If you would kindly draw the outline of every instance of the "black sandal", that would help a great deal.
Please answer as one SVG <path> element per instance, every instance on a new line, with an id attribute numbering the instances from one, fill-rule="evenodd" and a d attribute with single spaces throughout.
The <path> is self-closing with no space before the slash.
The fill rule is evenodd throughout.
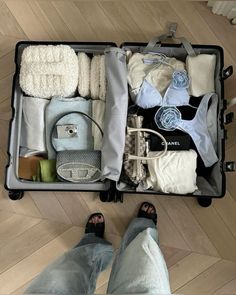
<path id="1" fill-rule="evenodd" d="M 137 218 L 144 218 L 151 219 L 154 223 L 156 226 L 157 222 L 157 215 L 156 210 L 154 205 L 148 202 L 143 202 L 140 207 Z M 150 213 L 146 212 L 148 211 L 151 206 L 154 209 L 154 213 Z M 147 211 L 145 211 L 141 208 L 145 205 L 147 205 Z"/>
<path id="2" fill-rule="evenodd" d="M 88 219 L 85 230 L 85 233 L 95 233 L 95 235 L 101 238 L 105 237 L 104 236 L 105 228 L 105 221 L 104 217 L 102 213 L 95 213 L 91 215 L 90 216 Z M 96 223 L 96 224 L 88 222 L 95 216 L 102 216 L 104 221 L 100 223 Z"/>

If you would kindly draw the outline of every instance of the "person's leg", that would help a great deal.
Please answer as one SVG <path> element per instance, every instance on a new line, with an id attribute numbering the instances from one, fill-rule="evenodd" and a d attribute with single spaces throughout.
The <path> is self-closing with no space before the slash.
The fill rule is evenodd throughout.
<path id="1" fill-rule="evenodd" d="M 65 295 L 84 294 L 91 294 L 94 292 L 98 275 L 102 271 L 108 266 L 112 259 L 113 255 L 113 250 L 112 245 L 103 238 L 104 230 L 104 218 L 100 213 L 90 216 L 87 224 L 85 234 L 80 243 L 50 265 L 32 282 L 25 292 L 27 294 L 61 294 Z"/>
<path id="2" fill-rule="evenodd" d="M 153 205 L 145 202 L 141 206 L 137 217 L 132 221 L 127 230 L 122 241 L 121 246 L 114 261 L 108 287 L 107 293 L 110 294 L 114 293 L 119 294 L 146 293 L 151 294 L 158 294 L 170 293 L 169 281 L 167 268 L 165 262 L 158 244 L 158 235 L 156 227 L 156 211 Z"/>

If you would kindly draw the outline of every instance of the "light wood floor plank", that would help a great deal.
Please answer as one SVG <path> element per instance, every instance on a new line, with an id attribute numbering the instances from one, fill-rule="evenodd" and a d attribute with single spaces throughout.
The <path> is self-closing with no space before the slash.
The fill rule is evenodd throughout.
<path id="1" fill-rule="evenodd" d="M 0 223 L 1 223 L 12 216 L 13 214 L 13 213 L 6 211 L 0 210 Z"/>
<path id="2" fill-rule="evenodd" d="M 9 122 L 11 118 L 12 114 L 11 109 L 10 103 L 11 105 L 11 103 L 9 98 L 5 99 L 4 101 L 0 102 L 0 121 L 5 121 Z"/>
<path id="3" fill-rule="evenodd" d="M 21 202 L 11 202 L 12 207 L 17 214 L 25 215 L 35 217 L 42 218 L 42 215 L 39 210 L 32 198 L 30 194 L 31 193 L 26 192 L 25 191 L 24 196 L 20 201 Z"/>
<path id="4" fill-rule="evenodd" d="M 11 74 L 0 80 L 0 102 L 2 102 L 7 99 L 8 101 L 9 106 L 10 104 L 10 100 L 12 89 L 13 75 Z M 6 111 L 2 109 L 2 106 L 0 109 L 1 112 Z"/>
<path id="5" fill-rule="evenodd" d="M 178 249 L 173 247 L 169 247 L 161 245 L 160 246 L 161 250 L 165 259 L 168 269 L 190 254 L 191 254 L 191 251 L 180 249 Z"/>
<path id="6" fill-rule="evenodd" d="M 1 136 L 0 145 L 0 149 L 3 151 L 1 152 L 5 155 L 5 159 L 6 158 L 8 142 L 8 136 L 9 122 L 5 120 L 0 120 L 0 132 Z"/>
<path id="7" fill-rule="evenodd" d="M 28 38 L 32 40 L 49 40 L 51 39 L 48 33 L 32 10 L 30 6 L 26 0 L 17 1 L 15 0 L 9 0 L 11 1 L 6 1 L 6 4 L 10 10 L 12 14 L 16 19 L 19 24 L 27 37 Z"/>
<path id="8" fill-rule="evenodd" d="M 236 58 L 235 54 L 236 50 L 236 32 L 235 27 L 231 26 L 229 26 L 229 21 L 226 17 L 222 17 L 219 15 L 215 15 L 211 13 L 210 8 L 205 5 L 202 3 L 195 2 L 194 6 L 202 16 L 206 19 L 208 24 L 211 29 L 215 34 L 220 41 L 224 44 L 225 49 L 230 53 L 236 63 Z"/>
<path id="9" fill-rule="evenodd" d="M 80 12 L 76 5 L 72 2 L 58 1 L 54 1 L 53 4 L 55 8 L 60 15 L 63 20 L 66 24 L 69 29 L 74 36 L 77 41 L 86 41 L 95 40 L 96 38 L 96 33 L 92 30 L 90 26 L 86 21 L 83 16 Z"/>
<path id="10" fill-rule="evenodd" d="M 236 294 L 236 278 L 234 279 L 216 291 L 214 294 L 220 295 L 229 294 Z"/>
<path id="11" fill-rule="evenodd" d="M 215 291 L 221 286 L 229 282 L 236 277 L 236 263 L 234 262 L 229 261 L 221 260 L 212 266 L 202 273 L 197 277 L 188 283 L 184 286 L 182 288 L 178 289 L 176 293 L 181 294 L 189 294 L 193 295 L 202 294 L 211 294 Z"/>
<path id="12" fill-rule="evenodd" d="M 50 26 L 51 36 L 55 35 L 57 40 L 58 39 L 68 41 L 74 41 L 75 39 L 74 35 L 71 32 L 68 28 L 66 23 L 63 20 L 56 10 L 51 1 L 38 1 L 39 6 L 50 21 L 51 25 Z"/>
<path id="13" fill-rule="evenodd" d="M 0 243 L 0 247 L 4 246 L 5 245 L 24 232 L 30 228 L 34 226 L 40 222 L 40 219 L 36 218 L 35 218 L 13 214 L 11 217 L 4 221 L 0 223 L 0 236 L 1 238 Z"/>
<path id="14" fill-rule="evenodd" d="M 15 37 L 5 36 L 0 33 L 0 57 L 1 57 L 5 55 L 14 50 L 15 46 L 18 41 L 22 40 L 23 39 L 19 37 L 17 38 Z"/>
<path id="15" fill-rule="evenodd" d="M 84 226 L 85 225 L 89 215 L 91 213 L 83 197 L 82 198 L 78 192 L 56 192 L 55 194 L 57 198 L 64 210 L 66 214 L 72 223 L 72 224 L 80 226 Z M 83 208 L 83 210 L 80 209 Z"/>
<path id="16" fill-rule="evenodd" d="M 9 212 L 14 212 L 14 210 L 11 204 L 11 201 L 9 200 L 8 193 L 5 189 L 3 183 L 5 181 L 1 180 L 0 187 L 0 206 L 1 210 L 3 210 Z M 0 153 L 1 155 L 1 151 L 0 149 Z"/>
<path id="17" fill-rule="evenodd" d="M 190 253 L 192 254 L 188 255 L 174 265 L 169 269 L 170 283 L 172 291 L 172 292 L 176 292 L 179 288 L 187 283 L 196 277 L 200 274 L 221 259 L 219 258 L 213 257 L 205 255 L 194 253 Z"/>
<path id="18" fill-rule="evenodd" d="M 228 226 L 229 230 L 233 233 L 235 239 L 236 237 L 236 203 L 229 193 L 226 193 L 226 195 L 224 198 L 224 202 L 223 202 L 219 200 L 215 200 L 213 203 L 214 208 L 215 208 L 220 215 L 225 224 Z"/>
<path id="19" fill-rule="evenodd" d="M 167 212 L 169 216 L 178 229 L 182 234 L 186 242 L 189 246 L 191 250 L 198 253 L 207 254 L 214 256 L 218 256 L 219 255 L 216 249 L 208 237 L 194 217 L 191 212 L 188 208 L 183 201 L 176 197 L 166 197 L 160 199 L 160 202 Z M 197 203 L 192 206 L 199 206 Z"/>
<path id="20" fill-rule="evenodd" d="M 0 75 L 0 80 L 1 80 L 8 77 L 10 75 L 15 71 L 14 54 L 15 54 L 14 51 L 12 51 L 1 57 L 0 58 L 0 70 L 1 68 Z"/>
<path id="21" fill-rule="evenodd" d="M 236 202 L 236 180 L 235 182 L 236 173 L 234 172 L 230 173 L 227 173 L 226 175 L 226 179 L 227 189 L 232 197 Z M 228 161 L 236 161 L 236 145 L 234 145 L 229 148 L 228 148 L 225 156 L 225 160 Z"/>
<path id="22" fill-rule="evenodd" d="M 90 2 L 90 5 L 87 5 L 87 2 L 84 1 L 80 2 L 74 1 L 75 5 L 76 5 L 80 12 L 84 17 L 91 28 L 96 34 L 96 39 L 99 41 L 106 41 L 104 42 L 114 41 L 114 36 L 116 36 L 117 38 L 118 33 L 116 29 L 113 25 L 109 20 L 100 5 L 95 1 Z M 121 34 L 118 35 L 121 36 Z"/>
<path id="23" fill-rule="evenodd" d="M 33 226 L 21 234 L 14 238 L 3 247 L 1 247 L 0 254 L 0 262 L 1 260 L 0 269 L 0 274 L 8 269 L 9 269 L 15 265 L 20 261 L 26 257 L 30 255 L 55 238 L 60 235 L 67 230 L 70 226 L 44 220 Z"/>
<path id="24" fill-rule="evenodd" d="M 198 221 L 201 226 L 215 247 L 222 258 L 234 261 L 236 261 L 236 240 L 233 236 L 216 211 L 213 206 L 207 208 L 203 208 L 199 206 L 194 206 L 194 200 L 191 198 L 186 198 L 184 201 L 188 206 L 190 210 Z"/>
<path id="25" fill-rule="evenodd" d="M 32 193 L 32 192 L 29 193 L 31 196 L 34 202 L 38 208 L 42 216 L 45 218 L 63 223 L 70 224 L 71 224 L 71 222 L 69 218 L 66 214 L 64 210 L 59 202 L 53 192 L 47 192 L 41 191 L 43 192 L 36 192 Z"/>
<path id="26" fill-rule="evenodd" d="M 83 229 L 76 227 L 72 227 L 64 233 L 44 246 L 34 253 L 21 261 L 17 264 L 5 272 L 0 275 L 0 293 L 7 294 L 12 293 L 23 285 L 31 280 L 36 277 L 39 272 L 51 262 L 61 255 L 66 251 L 70 249 L 77 244 L 80 238 L 83 233 Z M 21 271 L 26 270 L 28 271 Z"/>
<path id="27" fill-rule="evenodd" d="M 122 2 L 110 2 L 104 1 L 106 2 L 99 2 L 99 4 L 102 8 L 106 16 L 116 29 L 121 33 L 123 37 L 123 42 L 124 40 L 129 41 L 135 41 L 146 40 L 145 35 L 139 30 L 137 30 L 138 24 L 138 19 L 134 20 L 131 16 L 130 12 L 122 6 Z"/>
<path id="28" fill-rule="evenodd" d="M 22 29 L 19 25 L 9 9 L 3 1 L 1 1 L 0 4 L 0 33 L 1 33 L 5 36 L 13 37 L 17 38 L 21 39 L 20 38 L 24 39 L 25 37 L 25 35 Z"/>

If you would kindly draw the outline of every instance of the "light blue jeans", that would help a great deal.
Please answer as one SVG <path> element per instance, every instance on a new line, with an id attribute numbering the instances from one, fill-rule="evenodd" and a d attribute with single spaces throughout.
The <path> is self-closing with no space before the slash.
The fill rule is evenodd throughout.
<path id="1" fill-rule="evenodd" d="M 27 294 L 59 294 L 64 295 L 93 294 L 95 290 L 97 277 L 101 271 L 105 270 L 107 266 L 111 263 L 114 252 L 112 245 L 104 239 L 97 237 L 93 234 L 85 234 L 85 235 L 77 246 L 66 253 L 61 257 L 47 267 L 30 285 L 25 292 Z M 148 228 L 154 228 L 156 227 L 152 220 L 144 218 L 135 218 L 129 226 L 122 240 L 121 245 L 113 264 L 108 287 L 108 293 L 111 294 L 116 277 L 116 274 L 120 267 L 119 257 L 120 257 L 127 247 L 137 236 L 140 233 Z"/>

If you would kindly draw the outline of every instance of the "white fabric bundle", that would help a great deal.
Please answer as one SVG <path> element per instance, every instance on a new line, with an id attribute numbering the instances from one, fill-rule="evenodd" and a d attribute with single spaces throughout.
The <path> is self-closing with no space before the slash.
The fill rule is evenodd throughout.
<path id="1" fill-rule="evenodd" d="M 79 72 L 78 91 L 81 97 L 88 97 L 90 94 L 90 73 L 91 61 L 87 54 L 83 52 L 79 52 L 81 53 L 78 53 L 78 62 Z"/>
<path id="2" fill-rule="evenodd" d="M 68 45 L 39 45 L 35 46 L 29 46 L 25 48 L 22 55 L 20 73 L 20 85 L 23 91 L 28 95 L 43 98 L 50 98 L 53 96 L 59 96 L 68 97 L 74 95 L 78 84 L 78 60 L 75 51 Z"/>
<path id="3" fill-rule="evenodd" d="M 109 294 L 171 294 L 168 271 L 166 264 L 160 249 L 157 243 L 157 229 L 149 228 L 138 234 L 136 238 L 131 242 L 120 257 L 118 270 L 113 274 L 115 277 L 112 283 L 109 287 Z"/>
<path id="4" fill-rule="evenodd" d="M 166 193 L 185 194 L 189 193 L 193 193 L 197 189 L 196 180 L 197 176 L 196 172 L 197 162 L 197 154 L 193 149 L 188 151 L 169 151 L 162 157 L 155 160 L 147 160 L 148 168 L 150 176 L 146 180 L 145 189 L 152 189 Z M 148 155 L 149 157 L 154 156 L 161 152 L 149 152 Z"/>
<path id="5" fill-rule="evenodd" d="M 91 96 L 91 98 L 95 100 L 99 99 L 105 101 L 106 95 L 106 85 L 105 62 L 105 55 L 95 55 L 91 60 L 86 53 L 82 52 L 78 53 L 79 75 L 78 89 L 79 93 L 82 97 L 87 97 Z"/>
<path id="6" fill-rule="evenodd" d="M 105 59 L 104 55 L 96 55 L 92 58 L 91 65 L 90 85 L 91 97 L 93 99 L 100 99 L 105 101 L 106 93 L 106 84 L 105 65 Z"/>
<path id="7" fill-rule="evenodd" d="M 174 70 L 184 70 L 185 66 L 183 62 L 180 61 L 175 58 L 170 58 L 166 57 L 165 62 L 158 65 L 156 62 L 150 63 L 145 63 L 144 59 L 157 61 L 161 59 L 160 55 L 135 53 L 130 58 L 128 62 L 128 82 L 130 86 L 131 95 L 134 99 L 138 93 L 141 86 L 145 78 L 151 85 L 155 86 L 162 96 L 169 85 L 171 81 Z"/>
<path id="8" fill-rule="evenodd" d="M 189 91 L 190 89 L 190 94 L 197 97 L 200 96 L 204 95 L 211 92 L 215 92 L 215 86 L 214 79 L 216 60 L 216 55 L 212 54 L 200 54 L 196 56 L 187 56 L 186 61 L 186 66 L 187 70 L 190 80 L 190 84 Z"/>
<path id="9" fill-rule="evenodd" d="M 45 133 L 45 121 L 44 116 L 46 107 L 49 102 L 49 100 L 32 97 L 23 97 L 22 107 L 23 115 L 22 129 L 21 140 L 21 146 L 26 148 L 32 150 L 39 152 L 46 152 Z"/>
<path id="10" fill-rule="evenodd" d="M 101 100 L 93 100 L 92 103 L 92 116 L 94 120 L 98 123 L 102 130 L 104 130 L 105 111 L 105 102 Z M 100 131 L 97 126 L 93 123 L 92 124 L 92 132 L 94 143 L 94 150 L 101 150 L 102 146 L 102 139 L 103 141 L 102 135 Z"/>

